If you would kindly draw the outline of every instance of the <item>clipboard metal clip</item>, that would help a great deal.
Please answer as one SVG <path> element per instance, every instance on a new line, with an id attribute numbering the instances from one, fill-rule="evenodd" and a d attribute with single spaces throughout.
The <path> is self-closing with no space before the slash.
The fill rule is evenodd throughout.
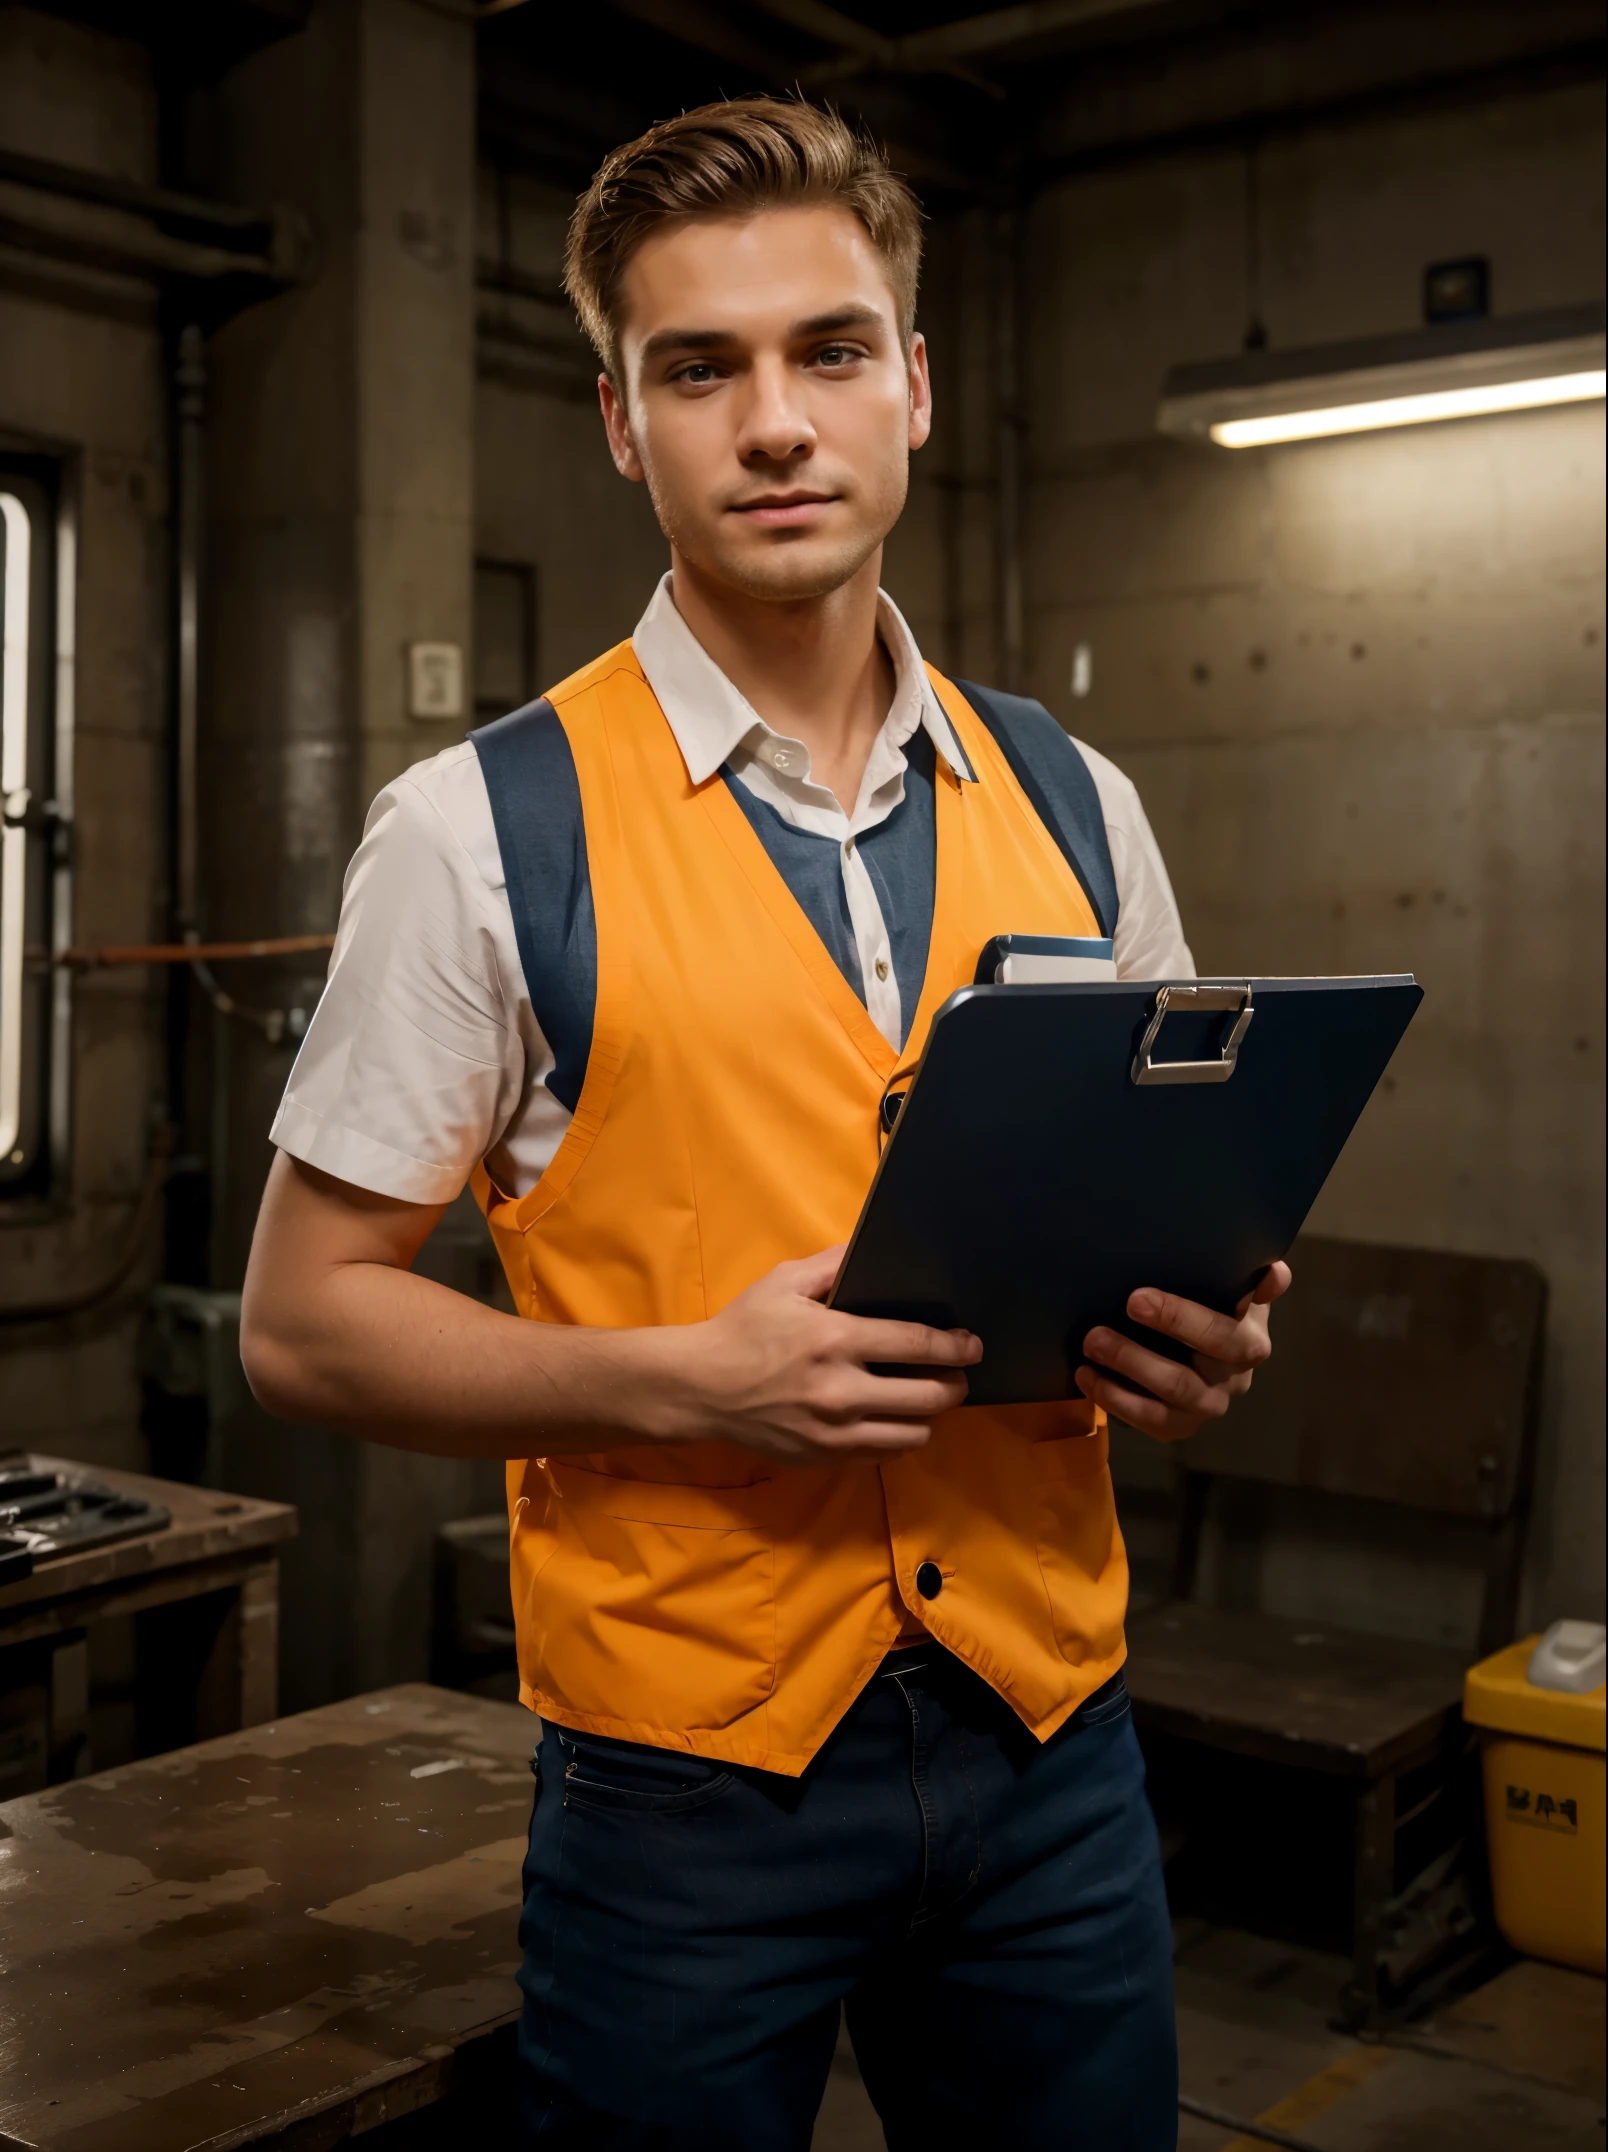
<path id="1" fill-rule="evenodd" d="M 1129 1073 L 1134 1085 L 1220 1084 L 1229 1081 L 1237 1064 L 1238 1050 L 1254 1014 L 1250 982 L 1243 985 L 1209 986 L 1179 985 L 1162 986 L 1157 989 L 1155 1010 L 1141 1040 Z M 1151 1056 L 1169 1010 L 1184 1013 L 1234 1012 L 1236 1019 L 1218 1058 L 1204 1061 L 1154 1061 Z"/>

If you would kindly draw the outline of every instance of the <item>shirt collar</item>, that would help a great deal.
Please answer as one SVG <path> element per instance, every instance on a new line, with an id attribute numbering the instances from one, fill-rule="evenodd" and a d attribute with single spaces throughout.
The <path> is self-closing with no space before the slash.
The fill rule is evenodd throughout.
<path id="1" fill-rule="evenodd" d="M 702 647 L 673 604 L 670 573 L 664 574 L 632 637 L 636 657 L 662 708 L 695 787 L 707 781 L 752 737 L 779 737 Z M 958 779 L 975 783 L 975 774 L 930 683 L 912 631 L 887 593 L 878 591 L 878 631 L 895 668 L 895 691 L 882 736 L 899 749 L 920 724 Z"/>

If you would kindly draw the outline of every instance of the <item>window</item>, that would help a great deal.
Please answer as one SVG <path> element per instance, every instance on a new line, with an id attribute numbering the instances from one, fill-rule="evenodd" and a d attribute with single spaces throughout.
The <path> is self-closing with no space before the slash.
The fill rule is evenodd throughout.
<path id="1" fill-rule="evenodd" d="M 474 723 L 481 724 L 522 706 L 535 695 L 536 660 L 535 570 L 527 564 L 478 560 L 474 571 Z"/>
<path id="2" fill-rule="evenodd" d="M 65 1033 L 70 1007 L 69 976 L 48 962 L 70 931 L 67 832 L 70 772 L 70 528 L 59 512 L 59 468 L 43 458 L 0 456 L 0 616 L 3 620 L 3 653 L 0 657 L 0 1082 L 0 1195 L 45 1187 L 63 1147 L 67 1066 Z"/>

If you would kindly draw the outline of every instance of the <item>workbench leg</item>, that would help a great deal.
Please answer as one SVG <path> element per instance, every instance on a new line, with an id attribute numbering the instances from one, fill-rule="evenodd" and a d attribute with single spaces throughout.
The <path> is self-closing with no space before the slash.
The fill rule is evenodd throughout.
<path id="1" fill-rule="evenodd" d="M 1376 2027 L 1382 2010 L 1381 1958 L 1386 1942 L 1385 1913 L 1395 1891 L 1396 1783 L 1393 1775 L 1366 1783 L 1358 1797 L 1355 1824 L 1353 1923 L 1354 1935 L 1353 1977 L 1341 1997 L 1341 2018 L 1351 2030 Z"/>
<path id="2" fill-rule="evenodd" d="M 88 1775 L 93 1768 L 89 1737 L 89 1646 L 85 1631 L 68 1632 L 54 1639 L 50 1650 L 49 1777 L 52 1784 Z"/>
<path id="3" fill-rule="evenodd" d="M 278 1563 L 271 1558 L 251 1565 L 233 1588 L 148 1609 L 138 1616 L 139 1712 L 138 1744 L 141 1755 L 155 1754 L 267 1721 L 276 1715 L 278 1682 Z"/>
<path id="4" fill-rule="evenodd" d="M 33 1641 L 0 1650 L 0 1802 L 41 1791 L 49 1781 L 51 1683 L 49 1646 Z"/>
<path id="5" fill-rule="evenodd" d="M 219 1668 L 220 1708 L 233 1714 L 231 1729 L 271 1721 L 278 1713 L 279 1663 L 279 1597 L 277 1560 L 271 1558 L 252 1570 L 242 1582 L 235 1609 L 236 1634 L 231 1641 L 228 1664 Z"/>

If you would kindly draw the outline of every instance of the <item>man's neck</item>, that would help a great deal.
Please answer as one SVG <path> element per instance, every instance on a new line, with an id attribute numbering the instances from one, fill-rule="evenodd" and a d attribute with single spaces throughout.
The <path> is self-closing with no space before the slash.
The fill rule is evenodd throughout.
<path id="1" fill-rule="evenodd" d="M 772 729 L 800 741 L 810 752 L 812 781 L 831 790 L 847 813 L 853 813 L 867 762 L 893 700 L 895 669 L 876 632 L 881 548 L 854 577 L 826 596 L 789 602 L 757 599 L 713 583 L 673 551 L 672 591 L 678 612 L 708 654 Z"/>

